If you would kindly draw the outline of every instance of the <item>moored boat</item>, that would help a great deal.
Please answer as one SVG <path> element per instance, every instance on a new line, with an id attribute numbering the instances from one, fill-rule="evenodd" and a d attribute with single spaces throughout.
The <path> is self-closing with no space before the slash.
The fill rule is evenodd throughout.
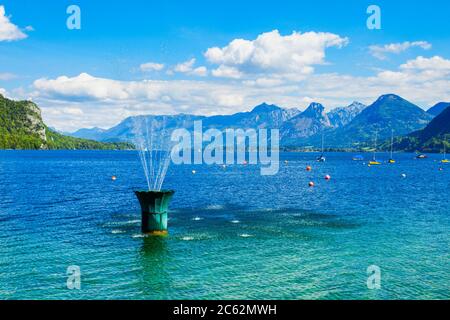
<path id="1" fill-rule="evenodd" d="M 326 160 L 326 159 L 324 155 L 324 136 L 322 132 L 322 140 L 321 155 L 315 160 L 318 162 L 325 162 Z"/>
<path id="2" fill-rule="evenodd" d="M 388 161 L 389 164 L 395 164 L 396 162 L 393 157 L 393 145 L 394 139 L 393 132 L 394 132 L 392 129 L 391 136 L 391 142 L 390 155 L 390 159 Z"/>
<path id="3" fill-rule="evenodd" d="M 450 163 L 450 160 L 446 158 L 446 141 L 445 140 L 443 144 L 444 146 L 443 160 L 442 158 L 441 163 Z"/>
<path id="4" fill-rule="evenodd" d="M 381 161 L 380 163 L 376 158 L 377 144 L 377 134 L 376 132 L 375 139 L 375 144 L 374 148 L 373 157 L 371 161 L 369 162 L 369 166 L 376 165 L 381 165 Z"/>

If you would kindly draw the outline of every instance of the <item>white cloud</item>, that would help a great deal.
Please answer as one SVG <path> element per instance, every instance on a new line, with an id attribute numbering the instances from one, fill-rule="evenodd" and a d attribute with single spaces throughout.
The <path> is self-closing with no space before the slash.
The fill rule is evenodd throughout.
<path id="1" fill-rule="evenodd" d="M 196 61 L 195 57 L 191 59 L 186 61 L 178 64 L 173 68 L 172 73 L 175 72 L 187 74 L 189 75 L 200 76 L 202 77 L 207 76 L 208 72 L 207 68 L 205 66 L 201 66 L 196 68 L 194 68 Z M 168 73 L 171 74 L 171 72 Z"/>
<path id="2" fill-rule="evenodd" d="M 11 41 L 23 39 L 27 37 L 27 35 L 20 30 L 20 28 L 13 24 L 8 16 L 6 16 L 5 7 L 2 5 L 0 5 L 0 41 Z"/>
<path id="3" fill-rule="evenodd" d="M 209 48 L 204 55 L 208 61 L 219 66 L 213 73 L 215 76 L 236 78 L 246 74 L 271 73 L 284 75 L 301 74 L 311 74 L 314 70 L 314 65 L 325 64 L 325 50 L 330 47 L 336 47 L 340 48 L 348 44 L 348 39 L 332 33 L 316 32 L 305 32 L 307 33 L 294 32 L 290 35 L 282 36 L 277 29 L 270 32 L 260 34 L 255 40 L 236 39 L 232 41 L 226 46 L 221 48 L 217 47 Z"/>
<path id="4" fill-rule="evenodd" d="M 185 62 L 177 64 L 174 68 L 174 71 L 182 73 L 186 73 L 192 71 L 194 65 L 197 59 L 193 58 Z"/>
<path id="5" fill-rule="evenodd" d="M 156 80 L 128 81 L 120 81 L 96 77 L 83 73 L 75 77 L 61 76 L 55 79 L 48 79 L 44 78 L 34 81 L 33 87 L 35 88 L 34 97 L 63 101 L 81 102 L 84 101 L 123 104 L 143 103 L 147 102 L 166 103 L 170 103 L 174 105 L 171 111 L 176 110 L 177 105 L 191 105 L 191 109 L 195 114 L 195 108 L 201 109 L 203 105 L 214 105 L 220 108 L 224 106 L 230 106 L 230 103 L 223 104 L 219 101 L 224 101 L 226 96 L 237 95 L 233 93 L 234 87 L 223 84 L 218 84 L 199 81 L 177 80 L 168 81 Z M 243 100 L 234 98 L 235 102 Z"/>
<path id="6" fill-rule="evenodd" d="M 388 93 L 395 93 L 400 95 L 421 106 L 426 107 L 437 101 L 445 101 L 450 99 L 450 61 L 440 57 L 425 58 L 418 57 L 403 64 L 396 70 L 383 70 L 370 77 L 357 77 L 348 75 L 330 74 L 319 75 L 307 80 L 302 88 L 302 93 L 328 100 L 331 105 L 336 105 L 336 102 L 344 98 L 358 100 L 366 103 L 370 103 L 380 95 Z"/>
<path id="7" fill-rule="evenodd" d="M 284 82 L 280 79 L 274 78 L 268 78 L 262 77 L 264 78 L 259 78 L 255 80 L 247 80 L 243 82 L 245 84 L 250 86 L 269 87 L 277 86 L 282 84 Z"/>
<path id="8" fill-rule="evenodd" d="M 140 70 L 143 72 L 160 71 L 164 69 L 165 65 L 163 64 L 151 62 L 148 62 L 140 65 Z"/>
<path id="9" fill-rule="evenodd" d="M 207 76 L 208 72 L 207 68 L 205 66 L 202 66 L 195 68 L 190 74 L 198 76 L 203 76 L 201 77 Z"/>
<path id="10" fill-rule="evenodd" d="M 400 66 L 398 71 L 383 71 L 378 74 L 378 76 L 381 80 L 388 81 L 394 84 L 403 84 L 411 87 L 411 91 L 425 88 L 432 94 L 436 91 L 442 83 L 450 84 L 450 60 L 437 56 L 426 58 L 420 56 L 415 59 L 410 60 Z M 436 89 L 432 88 L 436 85 Z M 416 89 L 412 88 L 417 87 Z"/>
<path id="11" fill-rule="evenodd" d="M 6 89 L 2 88 L 0 88 L 0 95 L 4 96 L 5 98 L 7 96 L 7 92 Z"/>
<path id="12" fill-rule="evenodd" d="M 84 98 L 103 99 L 123 100 L 128 98 L 129 96 L 127 89 L 122 86 L 119 81 L 101 78 L 95 78 L 86 73 L 83 73 L 76 77 L 72 78 L 61 76 L 53 80 L 44 79 L 39 79 L 34 82 L 34 87 L 37 89 L 50 95 L 65 97 L 84 99 Z"/>
<path id="13" fill-rule="evenodd" d="M 52 109 L 50 108 L 46 109 L 46 111 L 47 115 L 58 116 L 66 115 L 75 116 L 80 116 L 84 114 L 83 110 L 79 108 L 71 107 L 64 107 L 66 108 Z"/>
<path id="14" fill-rule="evenodd" d="M 238 69 L 234 67 L 230 67 L 225 65 L 222 65 L 217 68 L 218 69 L 212 70 L 212 75 L 216 77 L 220 77 L 237 79 L 242 78 L 243 74 L 243 73 L 238 70 Z"/>
<path id="15" fill-rule="evenodd" d="M 435 85 L 437 89 L 442 82 L 450 83 L 450 60 L 437 56 L 426 58 L 420 56 L 401 65 L 400 64 L 399 70 L 395 71 L 388 70 L 382 71 L 377 74 L 377 79 L 382 82 L 397 86 L 402 85 L 410 87 L 410 91 L 419 90 L 419 91 L 426 87 L 431 95 L 437 90 L 429 87 Z"/>
<path id="16" fill-rule="evenodd" d="M 435 56 L 431 58 L 425 58 L 422 56 L 420 56 L 416 58 L 417 59 L 406 61 L 408 62 L 400 66 L 401 69 L 408 70 L 414 69 L 419 70 L 427 70 L 425 69 L 434 70 L 445 70 L 450 71 L 450 60 L 447 60 L 439 56 Z"/>
<path id="17" fill-rule="evenodd" d="M 6 81 L 14 79 L 17 77 L 15 74 L 9 73 L 0 73 L 0 81 Z"/>
<path id="18" fill-rule="evenodd" d="M 370 53 L 378 59 L 383 60 L 387 59 L 387 54 L 391 53 L 392 54 L 399 54 L 413 47 L 418 47 L 427 50 L 431 49 L 432 45 L 425 41 L 419 41 L 411 42 L 407 41 L 402 43 L 395 43 L 387 44 L 382 46 L 378 45 L 373 45 L 369 47 Z"/>

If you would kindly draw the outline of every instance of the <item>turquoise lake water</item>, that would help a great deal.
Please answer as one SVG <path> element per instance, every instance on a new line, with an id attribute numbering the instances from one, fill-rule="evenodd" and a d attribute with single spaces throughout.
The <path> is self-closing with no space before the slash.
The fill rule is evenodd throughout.
<path id="1" fill-rule="evenodd" d="M 369 167 L 364 163 L 351 161 L 352 154 L 338 153 L 328 154 L 326 163 L 316 163 L 313 153 L 282 153 L 279 175 L 263 177 L 257 166 L 171 166 L 164 187 L 177 190 L 171 205 L 169 225 L 170 235 L 164 238 L 144 237 L 140 232 L 140 208 L 132 190 L 145 188 L 145 182 L 137 152 L 61 151 L 0 151 L 0 299 L 450 299 L 450 166 L 446 165 L 439 171 L 441 155 L 433 155 L 427 160 L 415 160 L 413 154 L 397 154 L 397 164 Z M 81 290 L 68 290 L 66 270 L 72 264 L 81 268 Z M 371 264 L 381 268 L 381 290 L 370 290 L 367 286 L 367 269 Z M 316 187 L 308 188 L 308 181 L 315 181 Z M 333 177 L 329 182 L 323 178 L 327 173 Z M 305 171 L 306 165 L 312 165 L 312 172 Z M 380 154 L 379 158 L 387 160 L 387 155 Z M 111 175 L 117 175 L 117 180 L 112 182 Z"/>

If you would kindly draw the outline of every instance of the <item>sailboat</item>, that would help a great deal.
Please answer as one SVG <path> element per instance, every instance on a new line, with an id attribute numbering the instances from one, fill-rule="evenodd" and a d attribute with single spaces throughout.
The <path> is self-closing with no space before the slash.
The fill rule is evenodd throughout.
<path id="1" fill-rule="evenodd" d="M 416 157 L 416 159 L 426 159 L 429 157 L 425 154 L 420 153 L 420 155 L 419 153 Z"/>
<path id="2" fill-rule="evenodd" d="M 446 159 L 446 141 L 444 141 L 444 149 L 443 160 L 442 158 L 441 163 L 450 163 L 450 160 L 448 159 Z"/>
<path id="3" fill-rule="evenodd" d="M 393 147 L 394 139 L 393 132 L 394 132 L 392 129 L 391 136 L 391 143 L 390 156 L 390 160 L 389 158 L 388 163 L 393 164 L 397 163 L 396 162 L 393 158 Z"/>
<path id="4" fill-rule="evenodd" d="M 369 162 L 369 166 L 376 165 L 380 165 L 382 164 L 378 161 L 376 159 L 377 142 L 377 135 L 376 133 L 375 140 L 375 146 L 373 155 L 373 159 Z"/>
<path id="5" fill-rule="evenodd" d="M 325 162 L 326 160 L 325 156 L 324 155 L 324 136 L 322 132 L 322 144 L 321 155 L 315 160 L 318 162 Z"/>

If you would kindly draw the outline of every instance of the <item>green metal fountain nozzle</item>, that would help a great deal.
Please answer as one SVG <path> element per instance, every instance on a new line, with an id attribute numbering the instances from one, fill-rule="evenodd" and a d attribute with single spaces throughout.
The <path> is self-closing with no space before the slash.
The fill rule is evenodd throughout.
<path id="1" fill-rule="evenodd" d="M 142 232 L 157 235 L 167 235 L 168 231 L 168 226 L 167 222 L 168 218 L 168 207 L 173 195 L 176 192 L 172 190 L 163 190 L 159 191 L 134 191 L 140 203 L 142 215 Z"/>

